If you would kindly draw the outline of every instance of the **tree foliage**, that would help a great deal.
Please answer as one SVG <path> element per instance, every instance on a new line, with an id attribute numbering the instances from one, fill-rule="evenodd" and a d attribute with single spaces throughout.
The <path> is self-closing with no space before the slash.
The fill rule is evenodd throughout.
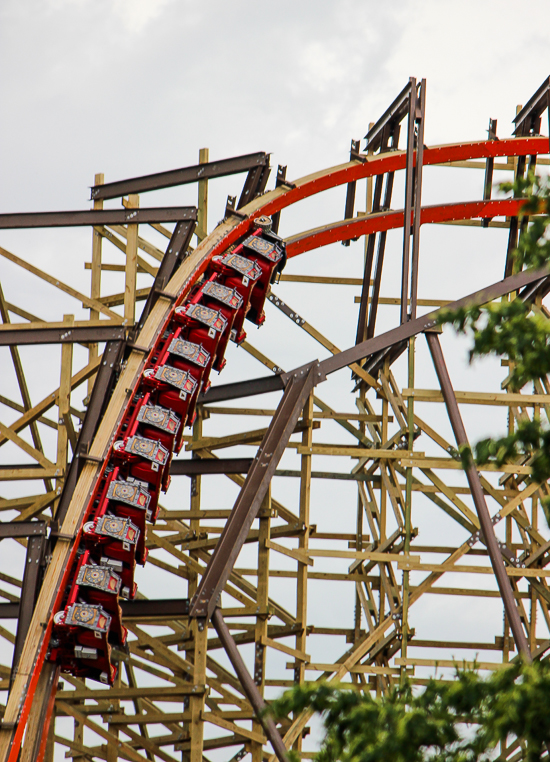
<path id="1" fill-rule="evenodd" d="M 457 670 L 455 681 L 430 680 L 424 690 L 414 690 L 406 680 L 386 695 L 376 699 L 369 693 L 319 682 L 305 686 L 297 686 L 272 704 L 269 711 L 281 718 L 309 709 L 322 717 L 326 733 L 317 762 L 484 762 L 498 757 L 496 747 L 501 742 L 508 750 L 517 749 L 521 758 L 534 762 L 550 751 L 550 661 L 531 664 L 518 663 L 493 673 L 485 680 L 474 670 Z M 440 324 L 451 323 L 458 332 L 471 336 L 470 363 L 476 358 L 491 355 L 508 358 L 510 371 L 505 384 L 515 393 L 530 383 L 540 384 L 550 371 L 550 321 L 541 307 L 516 297 L 484 306 L 441 311 Z M 476 445 L 473 453 L 466 447 L 460 454 L 465 464 L 474 457 L 479 465 L 493 462 L 499 465 L 527 458 L 532 468 L 532 477 L 538 484 L 550 479 L 550 429 L 535 416 L 518 423 L 513 432 L 503 437 L 485 439 Z M 526 198 L 521 214 L 529 217 L 513 256 L 513 270 L 550 268 L 550 184 L 531 174 L 513 184 L 502 184 L 501 189 Z M 550 513 L 548 502 L 544 507 L 549 519 Z"/>
<path id="2" fill-rule="evenodd" d="M 521 391 L 527 384 L 545 379 L 550 370 L 550 321 L 543 310 L 530 302 L 517 298 L 511 301 L 504 300 L 482 307 L 465 307 L 454 311 L 441 310 L 439 324 L 451 323 L 459 333 L 471 336 L 470 363 L 476 358 L 490 355 L 507 358 L 511 367 L 505 385 L 513 392 Z M 513 255 L 513 268 L 516 273 L 526 267 L 535 269 L 548 268 L 550 261 L 550 240 L 548 234 L 550 223 L 550 186 L 549 181 L 530 174 L 514 183 L 501 184 L 501 189 L 526 196 L 522 211 L 524 218 L 529 217 L 529 225 L 523 231 Z M 484 439 L 475 445 L 473 456 L 480 466 L 492 462 L 500 466 L 527 456 L 532 467 L 534 480 L 539 483 L 550 479 L 550 430 L 536 417 L 532 419 L 520 422 L 512 433 L 502 437 Z M 468 461 L 473 454 L 465 447 L 461 453 L 463 461 Z M 543 505 L 549 518 L 549 504 Z"/>
<path id="3" fill-rule="evenodd" d="M 550 720 L 548 716 L 550 701 L 550 663 L 539 663 L 531 665 L 519 663 L 495 672 L 484 680 L 475 670 L 458 670 L 454 681 L 430 680 L 424 691 L 414 691 L 408 681 L 379 698 L 343 686 L 335 687 L 323 682 L 293 688 L 272 704 L 269 710 L 277 719 L 307 709 L 321 715 L 326 733 L 316 762 L 480 762 L 495 758 L 495 749 L 499 743 L 519 745 L 527 762 L 538 762 L 550 741 Z"/>

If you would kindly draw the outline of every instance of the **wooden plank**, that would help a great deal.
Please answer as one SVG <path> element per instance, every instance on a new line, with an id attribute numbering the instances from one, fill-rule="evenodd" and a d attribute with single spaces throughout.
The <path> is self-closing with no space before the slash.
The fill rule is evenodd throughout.
<path id="1" fill-rule="evenodd" d="M 54 468 L 54 464 L 49 459 L 45 457 L 43 453 L 32 446 L 19 436 L 9 427 L 0 422 L 0 435 L 9 440 L 36 461 L 41 464 L 44 468 L 49 469 Z"/>
<path id="2" fill-rule="evenodd" d="M 463 470 L 461 462 L 450 458 L 443 458 L 417 457 L 417 452 L 413 457 L 404 457 L 401 463 L 402 467 L 416 467 L 422 469 L 440 469 Z M 480 472 L 493 472 L 515 474 L 532 474 L 532 469 L 528 466 L 509 464 L 504 464 L 497 467 L 495 464 L 489 463 L 484 465 L 476 465 L 476 469 Z"/>
<path id="3" fill-rule="evenodd" d="M 52 467 L 46 468 L 12 468 L 0 469 L 0 481 L 40 480 L 55 478 L 61 478 L 63 475 L 63 471 L 54 465 Z"/>
<path id="4" fill-rule="evenodd" d="M 496 393 L 461 391 L 456 391 L 455 395 L 459 403 L 465 404 L 488 405 L 499 405 L 510 406 L 519 405 L 523 406 L 544 405 L 550 404 L 550 395 L 534 394 L 506 393 Z M 411 389 L 405 388 L 402 392 L 404 398 L 412 397 L 417 401 L 443 402 L 443 396 L 440 390 L 422 389 Z"/>
<path id="5" fill-rule="evenodd" d="M 309 447 L 295 443 L 289 443 L 289 447 L 295 448 L 298 454 L 323 455 L 353 457 L 369 459 L 391 459 L 420 458 L 424 457 L 424 453 L 414 451 L 394 449 L 385 449 L 363 448 L 356 446 L 348 446 L 334 445 L 322 443 L 316 443 Z"/>
<path id="6" fill-rule="evenodd" d="M 308 565 L 313 565 L 313 561 L 305 552 L 298 549 L 290 549 L 266 539 L 265 546 L 268 548 L 295 560 Z"/>
<path id="7" fill-rule="evenodd" d="M 493 569 L 489 566 L 478 566 L 460 565 L 452 563 L 435 564 L 431 563 L 422 563 L 415 561 L 410 561 L 402 557 L 398 562 L 398 568 L 411 571 L 426 571 L 440 573 L 457 573 L 494 574 Z M 506 567 L 506 573 L 511 577 L 528 577 L 532 578 L 543 577 L 541 578 L 550 577 L 550 569 L 530 569 L 524 568 Z"/>
<path id="8" fill-rule="evenodd" d="M 266 636 L 262 636 L 260 641 L 263 646 L 272 648 L 288 655 L 300 661 L 306 662 L 310 662 L 311 658 L 308 654 L 301 650 L 295 649 Z"/>
<path id="9" fill-rule="evenodd" d="M 383 667 L 372 665 L 362 665 L 355 665 L 349 669 L 349 674 L 362 674 L 385 675 L 399 675 L 401 670 L 391 667 Z M 310 663 L 305 665 L 306 671 L 334 672 L 339 668 L 340 664 L 320 663 Z M 290 668 L 289 664 L 286 668 Z"/>
<path id="10" fill-rule="evenodd" d="M 138 224 L 129 224 L 127 234 L 125 272 L 124 313 L 125 322 L 128 326 L 132 326 L 135 321 L 135 314 L 137 274 L 138 240 Z M 130 195 L 126 206 L 131 209 L 139 208 L 139 197 L 135 195 Z"/>
<path id="11" fill-rule="evenodd" d="M 506 669 L 513 665 L 509 663 L 457 660 L 436 659 L 406 658 L 396 657 L 394 663 L 400 666 L 451 668 L 471 670 L 497 670 Z"/>
<path id="12" fill-rule="evenodd" d="M 115 313 L 106 307 L 100 302 L 86 296 L 70 286 L 64 283 L 55 277 L 48 274 L 8 251 L 0 246 L 0 255 L 17 265 L 80 301 L 86 306 L 94 309 L 106 315 L 113 320 L 119 320 L 120 316 Z"/>
<path id="13" fill-rule="evenodd" d="M 59 387 L 47 397 L 27 411 L 9 427 L 14 432 L 18 432 L 26 426 L 34 421 L 39 419 L 44 412 L 52 407 L 57 403 L 59 396 Z M 97 372 L 100 362 L 100 358 L 97 358 L 75 374 L 71 379 L 71 390 L 73 390 Z M 6 438 L 4 437 L 0 436 L 0 446 L 4 445 Z"/>
<path id="14" fill-rule="evenodd" d="M 210 414 L 220 415 L 257 416 L 273 417 L 275 413 L 274 409 L 220 407 L 213 405 L 204 405 L 202 408 Z M 315 410 L 311 413 L 313 419 L 349 420 L 367 422 L 380 422 L 383 416 L 367 414 L 360 414 L 356 412 L 347 413 L 331 411 L 319 411 Z M 393 418 L 389 421 L 393 423 Z"/>
<path id="15" fill-rule="evenodd" d="M 87 699 L 94 700 L 106 700 L 115 699 L 119 700 L 130 699 L 137 697 L 149 698 L 155 700 L 174 701 L 179 697 L 199 692 L 205 692 L 206 688 L 187 683 L 177 685 L 166 683 L 153 687 L 149 686 L 132 688 L 128 686 L 113 687 L 108 689 L 101 689 L 87 688 L 74 690 L 61 690 L 57 692 L 57 699 L 68 703 L 83 701 Z"/>
<path id="16" fill-rule="evenodd" d="M 199 244 L 206 238 L 208 232 L 208 179 L 203 179 L 198 181 L 197 223 L 195 233 Z M 199 151 L 199 164 L 209 163 L 209 148 L 201 148 Z"/>

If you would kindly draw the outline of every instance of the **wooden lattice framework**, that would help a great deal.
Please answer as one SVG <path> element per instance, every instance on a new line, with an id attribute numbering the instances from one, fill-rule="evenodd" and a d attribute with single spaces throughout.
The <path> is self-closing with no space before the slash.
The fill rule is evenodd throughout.
<path id="1" fill-rule="evenodd" d="M 420 686 L 437 665 L 448 678 L 457 661 L 477 662 L 482 670 L 502 669 L 523 650 L 540 659 L 550 648 L 549 536 L 539 506 L 549 487 L 531 482 L 529 461 L 473 471 L 466 481 L 456 454 L 462 406 L 494 406 L 507 413 L 509 429 L 528 415 L 550 416 L 550 381 L 517 395 L 507 391 L 506 368 L 493 391 L 456 391 L 449 386 L 434 319 L 416 315 L 447 304 L 443 281 L 439 294 L 417 297 L 421 223 L 509 230 L 501 281 L 471 298 L 482 304 L 497 298 L 525 298 L 546 317 L 547 274 L 513 273 L 511 253 L 521 232 L 519 198 L 490 198 L 494 173 L 504 180 L 549 163 L 548 138 L 540 135 L 541 116 L 548 104 L 548 80 L 517 115 L 514 137 L 498 140 L 493 119 L 487 141 L 424 147 L 425 82 L 411 81 L 381 119 L 369 129 L 366 153 L 353 140 L 350 161 L 290 183 L 279 166 L 275 190 L 264 192 L 270 159 L 264 153 L 213 163 L 203 148 L 197 167 L 105 186 L 102 174 L 95 177 L 92 212 L 51 215 L 0 215 L 0 228 L 82 225 L 92 226 L 91 289 L 89 297 L 0 246 L 0 257 L 62 290 L 90 311 L 88 321 L 65 315 L 54 323 L 42 320 L 16 294 L 0 292 L 0 344 L 9 349 L 22 400 L 0 396 L 2 419 L 17 417 L 10 425 L 0 422 L 0 444 L 17 446 L 31 463 L 0 466 L 0 480 L 20 486 L 0 501 L 2 546 L 15 542 L 27 548 L 24 576 L 0 561 L 2 637 L 0 688 L 4 693 L 0 745 L 2 759 L 51 760 L 64 749 L 66 757 L 113 760 L 240 759 L 248 752 L 256 762 L 272 753 L 254 708 L 253 691 L 232 667 L 231 647 L 239 646 L 259 693 L 267 699 L 298 682 L 320 678 L 354 683 L 358 689 L 383 692 L 405 672 Z M 173 465 L 173 490 L 191 490 L 186 504 L 167 504 L 147 539 L 150 554 L 146 570 L 162 593 L 126 606 L 124 620 L 131 633 L 128 651 L 114 654 L 120 666 L 116 686 L 109 688 L 59 673 L 46 658 L 56 581 L 72 551 L 87 487 L 96 476 L 116 419 L 154 337 L 174 298 L 199 277 L 205 260 L 230 246 L 259 214 L 270 215 L 278 227 L 280 213 L 297 202 L 338 186 L 347 188 L 344 219 L 286 238 L 289 264 L 270 294 L 266 322 L 283 313 L 288 331 L 287 364 L 305 332 L 328 358 L 286 375 L 285 357 L 272 357 L 268 329 L 227 354 L 230 366 L 246 353 L 258 363 L 260 379 L 215 387 L 204 397 L 180 458 Z M 194 595 L 211 566 L 223 527 L 242 486 L 253 490 L 254 522 L 219 601 L 213 595 L 207 616 Z M 336 319 L 329 339 L 285 301 L 300 309 L 312 293 L 336 310 L 338 286 L 355 286 L 360 309 L 355 347 L 341 353 L 346 334 Z M 422 167 L 447 164 L 479 175 L 480 201 L 421 207 Z M 504 621 L 490 614 L 491 639 L 485 622 L 472 619 L 467 640 L 443 635 L 436 616 L 423 628 L 413 613 L 430 595 L 458 617 L 475 602 L 504 603 Z M 59 386 L 37 402 L 29 396 L 20 347 L 45 342 L 62 344 Z M 363 278 L 335 267 L 330 275 L 300 272 L 298 255 L 332 243 L 354 244 Z M 230 197 L 223 222 L 207 233 L 208 182 L 219 175 L 249 172 L 239 203 Z M 402 245 L 401 293 L 380 297 L 387 232 L 402 227 L 405 218 L 412 222 Z M 143 194 L 165 186 L 197 181 L 198 208 L 143 209 Z M 418 353 L 425 333 L 440 384 L 426 390 L 415 383 L 415 349 Z M 278 726 L 287 746 L 310 758 L 308 715 Z M 270 486 L 252 483 L 255 467 L 248 454 L 265 457 L 267 441 L 285 451 L 283 464 L 269 452 Z M 336 391 L 348 388 L 340 408 L 322 399 L 327 374 L 353 372 L 353 398 L 349 393 L 349 373 Z M 417 514 L 431 505 L 440 541 L 425 543 L 415 528 Z M 394 173 L 405 172 L 405 209 L 391 211 Z M 284 433 L 272 402 L 265 406 L 259 394 L 283 391 Z M 103 272 L 119 272 L 125 289 L 107 294 L 102 286 Z M 113 365 L 100 405 L 93 400 L 99 369 Z M 185 258 L 167 265 L 176 226 Z M 73 342 L 86 346 L 88 358 L 83 367 L 74 368 Z M 366 183 L 367 208 L 355 214 L 356 187 Z M 376 331 L 377 307 L 391 315 L 389 332 Z M 348 620 L 339 621 L 339 588 L 350 607 Z M 398 149 L 400 123 L 408 117 L 407 147 Z M 523 751 L 518 745 L 502 750 L 504 759 L 520 759 Z M 45 427 L 57 435 L 53 449 L 41 445 Z M 446 403 L 457 439 L 450 439 L 441 402 Z M 122 197 L 123 210 L 104 209 L 104 199 Z M 86 383 L 88 407 L 80 409 L 74 401 Z M 107 260 L 108 246 L 122 252 L 119 265 Z M 491 286 L 472 275 L 472 290 Z M 137 288 L 138 274 L 151 279 L 147 288 Z M 81 462 L 80 475 L 70 471 L 71 458 Z M 96 416 L 87 442 L 86 418 Z M 479 231 L 480 249 L 492 233 Z M 315 357 L 300 349 L 303 365 Z M 213 627 L 205 626 L 218 602 Z M 497 537 L 486 529 L 490 515 Z"/>

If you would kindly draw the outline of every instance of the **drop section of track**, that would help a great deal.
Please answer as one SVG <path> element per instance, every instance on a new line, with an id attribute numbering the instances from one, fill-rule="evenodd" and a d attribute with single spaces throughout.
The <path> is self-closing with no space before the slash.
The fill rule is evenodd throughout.
<path id="1" fill-rule="evenodd" d="M 194 423 L 198 394 L 208 388 L 211 368 L 221 372 L 225 364 L 224 354 L 230 339 L 239 344 L 246 336 L 243 326 L 246 317 L 259 327 L 265 320 L 264 305 L 270 283 L 286 263 L 285 242 L 272 232 L 270 217 L 262 216 L 255 220 L 251 233 L 223 254 L 213 257 L 205 273 L 180 303 L 176 302 L 164 329 L 151 352 L 121 420 L 87 508 L 79 545 L 60 608 L 54 613 L 49 659 L 74 676 L 91 678 L 112 686 L 117 670 L 111 661 L 111 646 L 124 647 L 128 633 L 122 622 L 119 597 L 134 598 L 138 589 L 134 579 L 136 564 L 144 565 L 148 554 L 146 543 L 147 522 L 154 524 L 158 514 L 159 493 L 168 489 L 171 456 L 181 450 L 184 427 Z"/>

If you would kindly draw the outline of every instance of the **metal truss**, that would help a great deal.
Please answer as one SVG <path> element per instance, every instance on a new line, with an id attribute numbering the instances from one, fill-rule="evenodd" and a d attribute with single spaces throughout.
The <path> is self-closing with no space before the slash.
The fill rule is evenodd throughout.
<path id="1" fill-rule="evenodd" d="M 196 166 L 105 184 L 98 174 L 91 191 L 93 209 L 77 212 L 0 214 L 0 228 L 92 227 L 91 290 L 89 296 L 0 246 L 0 257 L 63 292 L 89 311 L 89 320 L 43 320 L 15 295 L 0 292 L 0 346 L 8 347 L 22 400 L 0 396 L 2 415 L 16 420 L 0 424 L 0 445 L 20 451 L 23 462 L 0 464 L 0 478 L 9 494 L 0 498 L 0 543 L 24 546 L 27 557 L 22 575 L 0 562 L 1 691 L 0 760 L 52 762 L 56 747 L 72 759 L 189 761 L 285 758 L 288 748 L 309 759 L 307 712 L 278 725 L 261 714 L 266 702 L 285 688 L 309 680 L 345 681 L 362 691 L 384 692 L 405 674 L 418 686 L 437 668 L 450 680 L 455 665 L 475 662 L 481 670 L 503 669 L 517 658 L 540 659 L 550 650 L 550 538 L 539 515 L 549 485 L 533 483 L 529 460 L 462 471 L 457 448 L 469 441 L 462 410 L 492 406 L 506 413 L 508 429 L 536 414 L 550 418 L 550 380 L 520 394 L 508 392 L 507 377 L 496 391 L 454 391 L 437 322 L 439 309 L 519 298 L 547 317 L 548 271 L 513 272 L 511 254 L 528 222 L 521 214 L 523 198 L 491 198 L 494 172 L 507 179 L 549 162 L 549 138 L 539 134 L 542 114 L 548 109 L 549 79 L 517 114 L 513 137 L 497 139 L 494 119 L 486 141 L 425 147 L 426 82 L 412 79 L 368 132 L 365 152 L 353 140 L 350 161 L 291 182 L 280 165 L 274 190 L 264 192 L 271 168 L 265 152 L 210 163 L 204 148 Z M 110 688 L 61 669 L 51 658 L 54 620 L 72 578 L 92 497 L 111 457 L 114 437 L 175 314 L 218 257 L 228 254 L 268 216 L 275 234 L 286 208 L 338 186 L 346 190 L 345 217 L 285 238 L 288 267 L 267 290 L 267 319 L 287 320 L 289 346 L 306 335 L 319 345 L 320 361 L 302 351 L 302 365 L 285 373 L 267 341 L 242 340 L 240 349 L 259 365 L 250 378 L 204 388 L 196 400 L 196 417 L 184 435 L 184 452 L 167 465 L 164 484 L 190 485 L 188 503 L 176 508 L 161 501 L 158 519 L 146 532 L 147 571 L 161 594 L 147 599 L 142 593 L 119 602 L 128 636 L 124 646 L 109 646 L 110 659 L 119 668 Z M 501 281 L 473 284 L 471 292 L 452 302 L 442 292 L 422 299 L 420 228 L 436 224 L 509 230 Z M 448 165 L 480 174 L 480 199 L 422 206 L 423 169 Z M 59 386 L 32 402 L 19 346 L 60 344 Z M 348 245 L 364 237 L 359 266 L 353 276 L 335 262 L 330 275 L 295 273 L 298 256 L 338 242 Z M 247 172 L 241 198 L 229 197 L 223 221 L 207 233 L 208 183 L 219 177 Z M 313 288 L 335 313 L 330 339 L 286 302 Z M 138 194 L 198 182 L 198 207 L 141 207 Z M 355 345 L 346 341 L 331 292 L 343 285 L 360 291 Z M 389 232 L 402 229 L 399 292 L 382 297 Z M 430 599 L 461 618 L 472 608 L 468 639 L 453 638 L 434 614 Z M 351 369 L 354 392 L 340 395 L 343 412 L 320 397 L 328 378 Z M 422 350 L 432 362 L 436 388 L 417 387 L 415 357 Z M 425 542 L 414 523 L 431 509 L 439 540 Z M 124 279 L 124 290 L 105 294 L 101 274 L 110 271 Z M 398 172 L 405 174 L 403 208 L 391 209 Z M 346 621 L 325 613 L 339 610 L 337 587 L 351 607 Z M 357 187 L 366 183 L 367 207 L 354 217 Z M 87 349 L 87 364 L 75 371 L 73 349 L 78 344 Z M 343 485 L 339 505 L 322 493 L 328 483 Z M 501 749 L 501 759 L 521 760 L 520 745 Z M 498 609 L 486 622 L 478 616 L 482 601 Z M 376 330 L 385 309 L 394 319 L 390 330 Z M 277 408 L 262 406 L 263 395 L 280 393 Z M 44 431 L 55 432 L 56 447 L 43 446 Z M 104 209 L 104 200 L 121 199 L 123 209 Z M 406 148 L 399 149 L 401 123 L 407 123 Z M 117 250 L 122 264 L 107 262 L 106 253 Z M 74 401 L 87 383 L 85 407 Z M 137 288 L 138 274 L 149 279 L 147 288 Z M 263 427 L 249 427 L 250 416 L 262 419 Z M 414 612 L 432 611 L 428 623 Z M 232 348 L 226 360 L 237 362 Z"/>

